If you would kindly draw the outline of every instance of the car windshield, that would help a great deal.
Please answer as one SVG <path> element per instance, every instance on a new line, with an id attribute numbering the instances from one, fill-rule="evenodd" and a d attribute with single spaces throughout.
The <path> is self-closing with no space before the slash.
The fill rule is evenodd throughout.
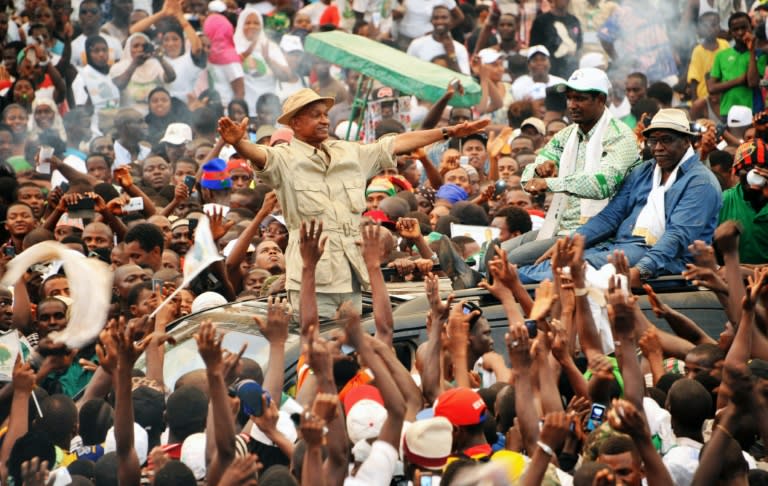
<path id="1" fill-rule="evenodd" d="M 266 301 L 244 301 L 217 307 L 194 314 L 172 323 L 169 333 L 175 339 L 176 344 L 166 344 L 163 374 L 164 384 L 172 390 L 176 381 L 181 376 L 191 371 L 205 369 L 204 363 L 198 352 L 194 336 L 203 320 L 210 318 L 222 335 L 222 349 L 234 353 L 239 352 L 244 343 L 248 344 L 243 356 L 257 362 L 265 370 L 268 363 L 269 343 L 261 334 L 254 320 L 255 315 L 266 320 Z M 296 345 L 299 341 L 298 326 L 292 322 L 285 347 Z M 144 354 L 137 362 L 137 368 L 146 369 L 146 364 Z"/>

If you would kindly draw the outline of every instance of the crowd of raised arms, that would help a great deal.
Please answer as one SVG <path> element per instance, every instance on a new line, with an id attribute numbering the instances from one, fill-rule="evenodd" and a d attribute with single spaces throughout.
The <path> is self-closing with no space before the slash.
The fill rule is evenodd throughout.
<path id="1" fill-rule="evenodd" d="M 768 486 L 768 0 L 156 0 L 0 0 L 0 484 L 15 486 L 283 486 L 640 485 L 657 486 Z"/>

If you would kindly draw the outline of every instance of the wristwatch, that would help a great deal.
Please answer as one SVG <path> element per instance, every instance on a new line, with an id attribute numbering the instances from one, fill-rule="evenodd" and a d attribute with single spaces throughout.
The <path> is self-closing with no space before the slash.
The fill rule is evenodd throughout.
<path id="1" fill-rule="evenodd" d="M 450 138 L 450 134 L 448 129 L 446 127 L 442 127 L 441 130 L 441 132 L 443 140 L 447 140 Z"/>

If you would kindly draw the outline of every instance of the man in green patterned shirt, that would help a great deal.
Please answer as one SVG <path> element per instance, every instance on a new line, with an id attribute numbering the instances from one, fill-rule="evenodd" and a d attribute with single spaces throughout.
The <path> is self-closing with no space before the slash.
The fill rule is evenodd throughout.
<path id="1" fill-rule="evenodd" d="M 539 230 L 530 232 L 503 243 L 502 247 L 508 254 L 510 262 L 519 265 L 531 265 L 550 249 L 558 237 L 569 234 L 601 210 L 617 191 L 629 170 L 640 161 L 636 137 L 626 125 L 612 116 L 606 106 L 610 83 L 605 73 L 595 67 L 576 70 L 566 83 L 566 90 L 568 114 L 573 123 L 556 134 L 539 153 L 535 161 L 524 169 L 521 180 L 525 190 L 534 195 L 550 191 L 554 196 L 543 225 Z"/>

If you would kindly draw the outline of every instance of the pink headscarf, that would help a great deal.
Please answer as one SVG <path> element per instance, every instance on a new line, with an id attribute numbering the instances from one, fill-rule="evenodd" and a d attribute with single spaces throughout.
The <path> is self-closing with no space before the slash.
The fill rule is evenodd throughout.
<path id="1" fill-rule="evenodd" d="M 211 13 L 206 19 L 203 26 L 203 30 L 205 34 L 209 39 L 211 43 L 211 48 L 208 58 L 211 63 L 220 65 L 236 63 L 240 63 L 241 59 L 235 48 L 233 38 L 234 32 L 234 28 L 227 18 L 220 14 L 215 13 Z"/>

